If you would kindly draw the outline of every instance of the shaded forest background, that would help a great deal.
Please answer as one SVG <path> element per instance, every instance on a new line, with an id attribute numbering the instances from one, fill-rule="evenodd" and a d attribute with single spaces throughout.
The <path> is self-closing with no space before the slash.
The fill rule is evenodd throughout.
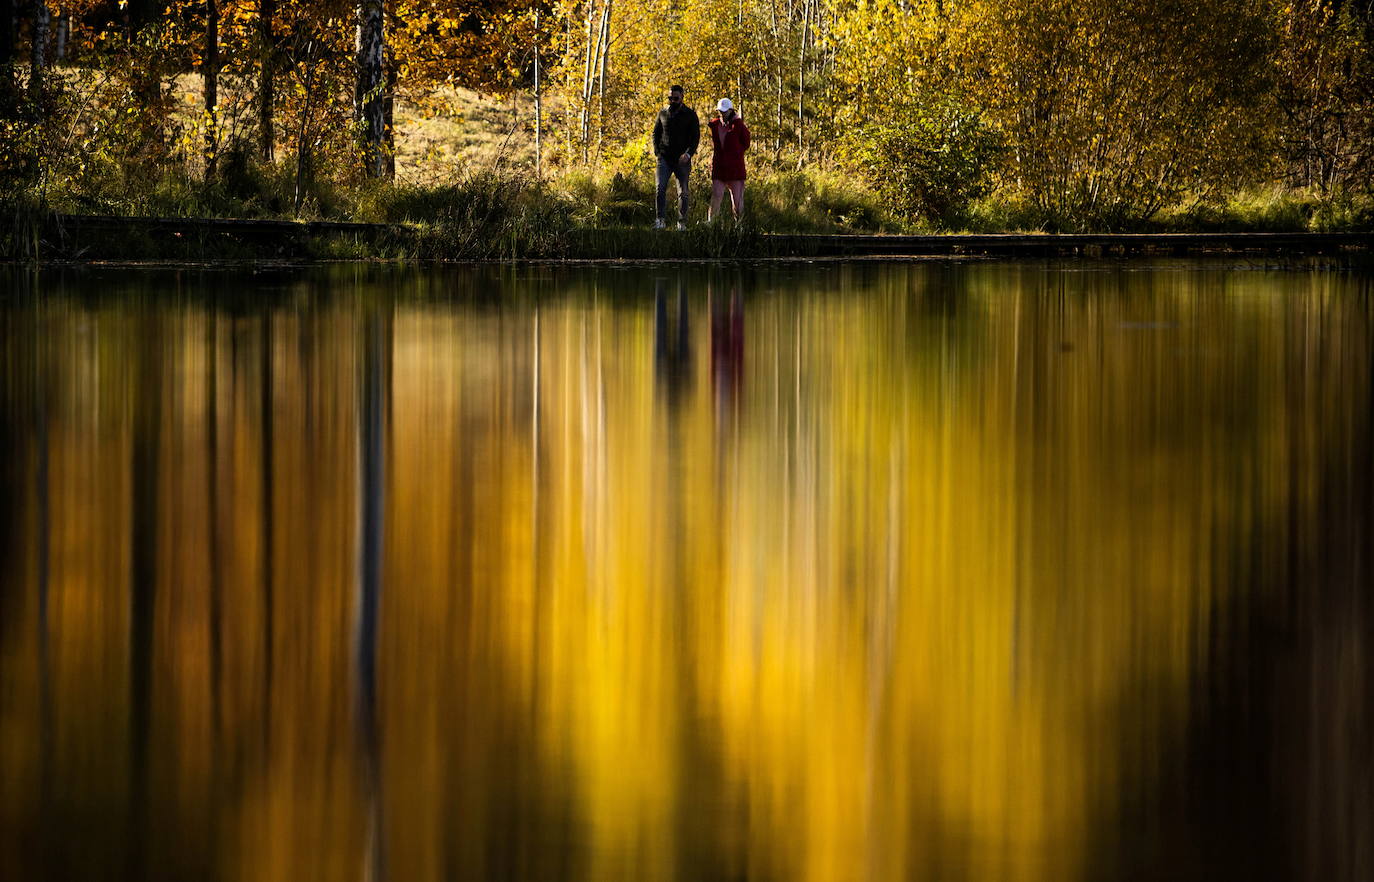
<path id="1" fill-rule="evenodd" d="M 1368 228 L 1374 220 L 1374 13 L 1370 0 L 877 0 L 570 0 L 535 3 L 422 0 L 78 0 L 62 4 L 5 0 L 0 3 L 0 188 L 15 208 L 104 213 L 323 217 L 465 223 L 519 214 L 511 223 L 548 229 L 642 223 L 651 216 L 652 159 L 647 134 L 669 83 L 681 82 L 703 117 L 719 96 L 732 97 L 752 127 L 753 218 L 764 227 L 802 229 L 911 229 Z"/>

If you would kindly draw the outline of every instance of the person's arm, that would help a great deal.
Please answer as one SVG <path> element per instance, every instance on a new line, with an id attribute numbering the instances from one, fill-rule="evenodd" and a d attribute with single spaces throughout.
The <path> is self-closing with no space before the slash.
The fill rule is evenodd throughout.
<path id="1" fill-rule="evenodd" d="M 656 115 L 652 138 L 653 152 L 655 156 L 660 156 L 662 151 L 661 144 L 662 140 L 663 126 L 662 113 Z"/>
<path id="2" fill-rule="evenodd" d="M 736 122 L 735 130 L 737 139 L 741 146 L 742 151 L 747 150 L 750 143 L 750 133 L 748 128 L 741 117 Z"/>

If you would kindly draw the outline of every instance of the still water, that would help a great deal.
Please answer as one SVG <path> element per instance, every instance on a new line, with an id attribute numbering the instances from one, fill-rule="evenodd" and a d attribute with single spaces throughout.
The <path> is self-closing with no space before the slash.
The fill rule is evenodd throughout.
<path id="1" fill-rule="evenodd" d="M 1197 264 L 938 264 L 876 262 L 725 266 L 157 271 L 95 269 L 8 275 L 0 309 L 0 876 L 6 879 L 441 880 L 1035 880 L 1374 879 L 1374 476 L 1370 461 L 1374 339 L 1371 277 Z"/>

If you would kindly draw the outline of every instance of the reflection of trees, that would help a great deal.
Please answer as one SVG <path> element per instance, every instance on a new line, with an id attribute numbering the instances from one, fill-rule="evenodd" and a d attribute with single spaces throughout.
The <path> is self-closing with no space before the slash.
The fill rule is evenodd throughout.
<path id="1" fill-rule="evenodd" d="M 145 879 L 149 874 L 148 843 L 151 823 L 148 813 L 153 702 L 154 656 L 156 633 L 154 618 L 158 594 L 159 517 L 161 477 L 159 457 L 162 442 L 165 356 L 161 331 L 162 316 L 154 312 L 141 315 L 137 330 L 143 344 L 136 356 L 135 388 L 140 394 L 133 395 L 130 530 L 130 652 L 129 737 L 128 878 Z"/>
<path id="2" fill-rule="evenodd" d="M 1284 397 L 1277 428 L 1284 454 L 1268 480 L 1278 486 L 1266 512 L 1253 512 L 1254 540 L 1233 553 L 1234 582 L 1250 587 L 1244 595 L 1220 597 L 1195 677 L 1195 718 L 1187 732 L 1155 801 L 1140 808 L 1154 814 L 1141 822 L 1146 831 L 1129 875 L 1134 878 L 1210 879 L 1222 876 L 1323 880 L 1368 878 L 1374 870 L 1367 831 L 1374 829 L 1374 725 L 1367 689 L 1374 670 L 1374 610 L 1368 598 L 1374 479 L 1366 454 L 1371 437 L 1371 354 L 1367 308 L 1313 284 L 1311 308 L 1291 312 L 1275 387 Z"/>
<path id="3" fill-rule="evenodd" d="M 1164 763 L 1205 749 L 1202 725 L 1257 657 L 1285 658 L 1243 693 L 1314 696 L 1291 723 L 1273 720 L 1273 756 L 1298 758 L 1276 785 L 1296 832 L 1273 847 L 1334 878 L 1357 876 L 1367 721 L 1357 688 L 1371 668 L 1360 549 L 1368 536 L 1367 401 L 1371 344 L 1366 309 L 1331 278 L 1098 273 L 1070 278 L 1006 267 L 927 270 L 864 266 L 762 276 L 749 304 L 749 370 L 702 383 L 674 330 L 671 296 L 644 301 L 644 275 L 594 276 L 568 298 L 541 300 L 537 322 L 464 275 L 397 306 L 366 279 L 353 300 L 319 299 L 309 286 L 288 287 L 270 312 L 192 304 L 161 310 L 136 299 L 39 305 L 48 353 L 37 359 L 30 315 L 0 309 L 8 383 L 0 400 L 0 433 L 17 453 L 4 469 L 3 548 L 49 550 L 5 557 L 0 636 L 3 875 L 84 877 L 112 864 L 156 876 L 357 877 L 364 868 L 402 878 L 643 878 L 671 866 L 685 876 L 1064 878 L 1120 869 L 1099 856 L 1177 846 L 1174 827 L 1137 835 L 1121 821 L 1170 803 Z M 57 856 L 31 843 L 38 828 L 88 832 L 79 855 Z M 146 852 L 128 857 L 123 826 L 91 823 L 128 813 Z M 52 722 L 41 712 L 41 664 L 50 665 Z M 49 754 L 51 806 L 33 772 Z M 655 404 L 673 394 L 669 444 Z M 739 418 L 719 432 L 722 390 Z M 1178 812 L 1200 826 L 1209 814 L 1195 801 Z M 1283 640 L 1245 629 L 1257 613 Z"/>
<path id="4" fill-rule="evenodd" d="M 377 701 L 377 639 L 379 610 L 383 585 L 382 570 L 384 550 L 385 504 L 385 478 L 387 394 L 390 376 L 387 348 L 391 338 L 390 322 L 370 313 L 363 322 L 358 433 L 360 440 L 360 544 L 357 663 L 359 736 L 363 747 L 363 786 L 368 799 L 367 878 L 382 878 L 385 854 L 382 821 L 382 789 Z"/>
<path id="5" fill-rule="evenodd" d="M 52 367 L 42 375 L 47 406 L 51 544 L 45 556 L 25 525 L 18 538 L 29 551 L 17 584 L 34 586 L 43 559 L 50 569 L 49 652 L 37 653 L 27 635 L 41 617 L 31 595 L 17 599 L 25 633 L 4 641 L 19 682 L 40 681 L 31 659 L 49 659 L 54 698 L 52 738 L 0 738 L 6 780 L 41 750 L 51 754 L 50 805 L 39 828 L 5 824 L 6 878 L 82 878 L 127 872 L 149 878 L 207 876 L 225 855 L 251 865 L 259 858 L 290 876 L 307 862 L 349 862 L 350 809 L 347 731 L 328 726 L 330 714 L 347 724 L 352 708 L 339 705 L 314 659 L 340 658 L 340 684 L 352 677 L 347 642 L 320 635 L 348 635 L 344 611 L 352 605 L 333 552 L 352 543 L 346 487 L 353 443 L 348 433 L 294 449 L 279 438 L 305 438 L 302 421 L 338 423 L 340 400 L 299 385 L 306 376 L 286 341 L 295 321 L 154 308 L 138 297 L 89 308 L 62 299 L 42 306 Z M 335 845 L 292 852 L 300 842 L 320 842 L 290 820 L 313 817 L 329 827 Z M 335 341 L 317 357 L 332 385 L 353 356 Z M 29 479 L 13 510 L 41 523 L 44 492 Z M 273 641 L 288 651 L 269 678 L 267 661 Z M 23 785 L 7 791 L 6 818 L 20 806 L 11 797 L 31 792 Z M 24 704 L 6 703 L 0 711 L 12 722 Z M 324 775 L 331 756 L 345 762 L 335 774 Z M 81 847 L 56 844 L 76 835 Z M 5 413 L 23 412 L 6 400 Z M 32 476 L 28 462 L 13 466 Z M 265 585 L 288 586 L 272 595 Z"/>

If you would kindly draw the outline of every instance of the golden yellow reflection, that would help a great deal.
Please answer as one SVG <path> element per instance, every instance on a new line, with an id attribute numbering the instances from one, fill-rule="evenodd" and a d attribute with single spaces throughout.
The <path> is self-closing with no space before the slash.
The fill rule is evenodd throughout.
<path id="1" fill-rule="evenodd" d="M 768 879 L 1101 879 L 1185 751 L 1233 614 L 1302 579 L 1318 545 L 1319 510 L 1367 437 L 1371 350 L 1367 284 L 1336 275 L 1272 275 L 1181 267 L 1142 272 L 1006 266 L 832 265 L 766 269 L 521 270 L 293 278 L 270 289 L 274 306 L 226 304 L 228 281 L 152 276 L 95 301 L 42 286 L 2 307 L 7 379 L 0 408 L 14 455 L 6 470 L 0 685 L 0 876 L 25 877 Z"/>

